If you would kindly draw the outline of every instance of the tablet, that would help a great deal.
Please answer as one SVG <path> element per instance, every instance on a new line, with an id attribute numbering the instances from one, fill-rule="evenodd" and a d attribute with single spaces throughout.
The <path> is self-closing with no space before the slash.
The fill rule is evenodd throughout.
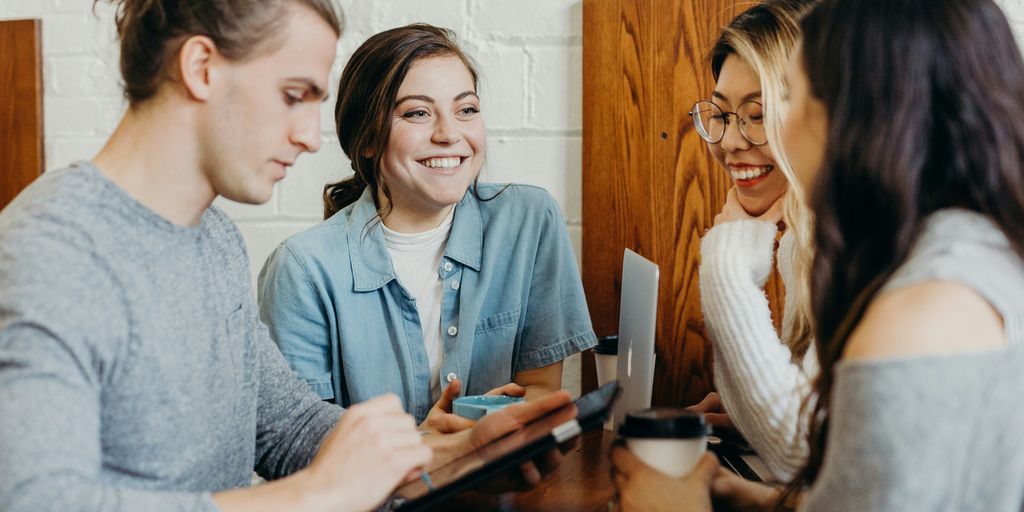
<path id="1" fill-rule="evenodd" d="M 537 419 L 520 429 L 429 472 L 433 490 L 423 481 L 418 480 L 400 487 L 396 491 L 399 511 L 414 511 L 430 506 L 464 491 L 473 489 L 492 478 L 518 468 L 520 464 L 557 447 L 584 432 L 600 428 L 607 417 L 619 392 L 618 382 L 612 381 L 578 399 L 575 403 L 577 410 L 574 416 L 571 406 L 563 407 Z"/>

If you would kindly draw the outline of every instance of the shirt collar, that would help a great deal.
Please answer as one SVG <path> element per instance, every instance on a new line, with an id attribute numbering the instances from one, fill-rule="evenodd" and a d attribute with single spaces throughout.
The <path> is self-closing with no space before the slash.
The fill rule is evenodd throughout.
<path id="1" fill-rule="evenodd" d="M 451 233 L 445 252 L 445 256 L 479 272 L 481 267 L 483 238 L 482 220 L 478 202 L 471 191 L 468 190 L 456 207 Z"/>
<path id="2" fill-rule="evenodd" d="M 389 253 L 387 251 L 382 228 L 376 218 L 377 209 L 371 190 L 367 187 L 360 197 L 353 205 L 346 229 L 353 280 L 354 291 L 361 292 L 376 290 L 396 278 Z M 479 271 L 481 266 L 483 237 L 481 214 L 477 202 L 469 190 L 457 205 L 451 231 L 445 252 L 446 257 Z"/>

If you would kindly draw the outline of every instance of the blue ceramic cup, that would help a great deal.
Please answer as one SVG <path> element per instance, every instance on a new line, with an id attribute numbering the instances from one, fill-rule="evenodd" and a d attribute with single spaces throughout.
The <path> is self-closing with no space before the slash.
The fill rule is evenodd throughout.
<path id="1" fill-rule="evenodd" d="M 490 413 L 501 409 L 509 405 L 523 402 L 525 398 L 500 395 L 480 395 L 476 396 L 468 396 L 456 398 L 453 403 L 453 411 L 456 415 L 473 420 L 477 420 Z"/>

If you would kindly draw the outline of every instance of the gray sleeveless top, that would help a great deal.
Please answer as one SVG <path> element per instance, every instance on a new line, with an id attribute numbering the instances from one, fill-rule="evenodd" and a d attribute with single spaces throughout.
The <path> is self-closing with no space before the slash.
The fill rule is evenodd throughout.
<path id="1" fill-rule="evenodd" d="M 989 219 L 973 212 L 951 209 L 932 214 L 909 258 L 886 285 L 885 289 L 904 287 L 927 280 L 955 281 L 970 287 L 984 297 L 1002 316 L 1009 346 L 999 350 L 951 356 L 935 356 L 877 361 L 840 362 L 836 367 L 832 417 L 824 466 L 804 502 L 801 510 L 898 511 L 1024 511 L 1024 351 L 1024 266 L 1002 233 Z"/>

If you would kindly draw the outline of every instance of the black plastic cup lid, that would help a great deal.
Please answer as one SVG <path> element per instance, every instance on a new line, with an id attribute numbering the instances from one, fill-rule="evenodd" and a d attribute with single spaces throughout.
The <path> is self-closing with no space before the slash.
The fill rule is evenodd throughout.
<path id="1" fill-rule="evenodd" d="M 618 351 L 618 335 L 611 335 L 598 338 L 598 343 L 593 350 L 595 354 L 610 355 L 617 355 Z"/>
<path id="2" fill-rule="evenodd" d="M 710 434 L 709 429 L 705 423 L 703 415 L 678 408 L 653 408 L 627 413 L 625 420 L 619 429 L 619 435 L 630 438 L 685 439 L 697 438 Z"/>

